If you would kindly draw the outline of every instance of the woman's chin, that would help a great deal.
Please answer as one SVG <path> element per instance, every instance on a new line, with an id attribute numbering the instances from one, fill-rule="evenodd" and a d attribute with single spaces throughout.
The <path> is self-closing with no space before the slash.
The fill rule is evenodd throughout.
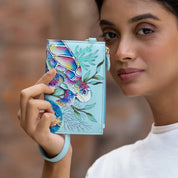
<path id="1" fill-rule="evenodd" d="M 130 97 L 134 97 L 143 96 L 144 94 L 140 91 L 137 89 L 127 89 L 123 88 L 125 89 L 121 88 L 122 91 L 124 95 Z"/>
<path id="2" fill-rule="evenodd" d="M 115 81 L 116 83 L 119 87 L 125 96 L 132 97 L 144 96 L 148 93 L 146 92 L 149 92 L 150 87 L 148 87 L 148 85 L 144 82 L 141 80 L 137 80 L 130 82 L 122 82 L 116 78 Z"/>
<path id="3" fill-rule="evenodd" d="M 123 92 L 124 95 L 128 97 L 135 97 L 142 96 L 136 93 L 129 93 Z"/>

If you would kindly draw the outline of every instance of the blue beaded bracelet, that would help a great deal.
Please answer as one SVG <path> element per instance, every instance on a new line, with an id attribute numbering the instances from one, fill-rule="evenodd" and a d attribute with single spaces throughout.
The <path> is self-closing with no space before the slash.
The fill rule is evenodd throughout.
<path id="1" fill-rule="evenodd" d="M 44 159 L 50 162 L 57 162 L 61 160 L 67 153 L 70 145 L 70 135 L 66 134 L 65 137 L 65 139 L 63 147 L 60 153 L 56 156 L 52 158 L 47 157 L 46 153 L 43 148 L 39 145 L 38 145 L 40 153 Z"/>

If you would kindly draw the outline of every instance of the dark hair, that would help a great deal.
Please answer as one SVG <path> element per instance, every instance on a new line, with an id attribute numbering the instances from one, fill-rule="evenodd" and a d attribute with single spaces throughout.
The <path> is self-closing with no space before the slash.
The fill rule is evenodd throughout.
<path id="1" fill-rule="evenodd" d="M 164 7 L 178 18 L 178 0 L 153 0 L 151 1 L 156 1 L 162 5 L 164 6 L 162 7 Z M 103 3 L 104 0 L 95 0 L 96 3 L 98 8 L 99 14 L 101 13 L 101 10 Z"/>

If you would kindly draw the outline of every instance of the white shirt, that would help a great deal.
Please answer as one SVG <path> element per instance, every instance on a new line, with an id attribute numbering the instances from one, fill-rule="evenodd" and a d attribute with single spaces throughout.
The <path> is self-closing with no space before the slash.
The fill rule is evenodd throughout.
<path id="1" fill-rule="evenodd" d="M 178 178 L 178 123 L 165 126 L 156 126 L 152 125 L 151 131 L 146 138 L 135 143 L 130 145 L 124 146 L 106 154 L 97 160 L 95 162 L 89 169 L 87 173 L 86 178 Z"/>

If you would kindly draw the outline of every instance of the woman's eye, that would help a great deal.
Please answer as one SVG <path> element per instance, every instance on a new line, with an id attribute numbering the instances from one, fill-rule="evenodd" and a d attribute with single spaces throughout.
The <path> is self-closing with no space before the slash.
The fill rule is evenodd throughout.
<path id="1" fill-rule="evenodd" d="M 154 31 L 148 28 L 143 28 L 139 30 L 137 34 L 142 35 L 147 35 L 153 33 Z"/>
<path id="2" fill-rule="evenodd" d="M 113 32 L 106 32 L 102 34 L 102 38 L 103 37 L 105 41 L 113 39 L 113 38 L 117 38 L 117 35 Z"/>

